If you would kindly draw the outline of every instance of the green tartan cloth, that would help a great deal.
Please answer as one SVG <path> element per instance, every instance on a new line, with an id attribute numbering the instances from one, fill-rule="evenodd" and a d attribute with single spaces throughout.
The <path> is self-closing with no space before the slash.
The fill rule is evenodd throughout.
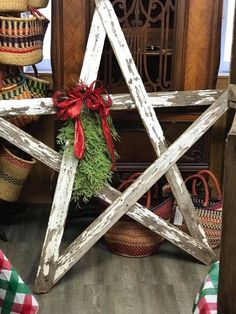
<path id="1" fill-rule="evenodd" d="M 217 314 L 217 296 L 218 288 L 219 266 L 219 261 L 213 263 L 200 289 L 200 291 L 197 295 L 195 301 L 193 309 L 193 313 L 196 314 Z"/>
<path id="2" fill-rule="evenodd" d="M 24 283 L 18 274 L 4 254 L 0 249 L 0 314 L 14 314 L 18 313 L 25 314 L 34 314 L 38 312 L 38 304 L 36 300 L 32 295 L 28 287 Z"/>

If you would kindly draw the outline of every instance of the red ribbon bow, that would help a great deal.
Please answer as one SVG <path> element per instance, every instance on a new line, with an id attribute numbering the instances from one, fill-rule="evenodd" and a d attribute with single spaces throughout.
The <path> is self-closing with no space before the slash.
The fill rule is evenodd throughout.
<path id="1" fill-rule="evenodd" d="M 57 114 L 60 119 L 65 120 L 71 118 L 75 120 L 75 127 L 74 150 L 75 155 L 78 159 L 82 159 L 84 155 L 85 147 L 84 130 L 80 118 L 80 114 L 83 107 L 84 106 L 93 111 L 98 111 L 101 119 L 102 127 L 104 136 L 107 146 L 112 162 L 112 171 L 115 167 L 115 155 L 113 142 L 112 137 L 108 123 L 107 118 L 110 113 L 110 108 L 112 104 L 112 100 L 100 81 L 93 81 L 90 86 L 83 84 L 78 84 L 74 89 L 70 90 L 68 94 L 58 91 L 52 96 L 53 100 L 54 106 L 58 108 L 58 112 Z M 95 88 L 95 86 L 98 82 L 99 86 Z M 104 95 L 108 97 L 105 101 Z"/>

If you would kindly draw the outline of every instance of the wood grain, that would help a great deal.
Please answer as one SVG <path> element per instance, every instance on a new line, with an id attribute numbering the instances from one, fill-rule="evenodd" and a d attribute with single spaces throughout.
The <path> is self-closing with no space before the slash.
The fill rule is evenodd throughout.
<path id="1" fill-rule="evenodd" d="M 52 1 L 52 44 L 52 66 L 54 74 L 54 89 L 59 90 L 73 86 L 77 82 L 79 81 L 79 74 L 81 70 L 86 43 L 87 26 L 88 20 L 86 14 L 87 1 L 83 0 L 79 1 L 73 0 L 66 2 L 62 0 L 55 1 Z"/>
<path id="2" fill-rule="evenodd" d="M 187 90 L 198 89 L 215 88 L 219 63 L 220 45 L 220 34 L 221 24 L 222 8 L 223 0 L 211 0 L 207 1 L 203 0 L 192 0 L 187 2 L 189 6 L 188 13 L 188 19 L 187 23 L 185 52 L 186 60 L 185 58 L 184 83 L 184 89 Z"/>
<path id="3" fill-rule="evenodd" d="M 154 108 L 185 107 L 210 106 L 225 90 L 196 90 L 194 91 L 183 91 L 167 92 L 149 93 L 148 96 L 153 107 Z M 53 102 L 51 98 L 42 98 L 38 99 L 10 100 L 1 100 L 0 105 L 0 116 L 12 116 L 21 114 L 32 115 L 53 115 L 57 112 L 54 106 L 53 108 Z M 114 94 L 110 95 L 113 104 L 112 105 L 111 110 L 136 110 L 136 106 L 130 94 Z M 93 63 L 89 63 L 90 66 Z"/>
<path id="4" fill-rule="evenodd" d="M 235 233 L 236 217 L 235 213 L 236 209 L 235 197 L 235 190 L 236 182 L 235 183 L 236 174 L 236 115 L 232 127 L 227 137 L 227 142 L 225 163 L 224 184 L 223 218 L 220 263 L 218 298 L 218 312 L 222 314 L 235 313 L 236 311 L 236 304 L 235 299 L 236 287 L 235 283 L 236 279 L 236 254 Z"/>
<path id="5" fill-rule="evenodd" d="M 40 260 L 40 264 L 38 270 L 34 290 L 37 293 L 48 292 L 54 284 L 59 254 L 59 249 L 67 216 L 68 208 L 70 200 L 76 171 L 78 163 L 78 159 L 74 156 L 70 156 L 69 163 L 65 162 L 67 161 L 66 155 L 69 153 L 65 151 L 63 160 L 65 161 L 62 165 L 63 166 L 60 170 L 57 187 L 55 193 L 48 227 L 44 242 Z M 91 84 L 97 78 L 96 68 L 98 72 L 98 67 L 97 63 L 100 63 L 100 59 L 102 54 L 103 45 L 105 38 L 101 30 L 103 27 L 100 21 L 99 15 L 95 12 L 87 45 L 80 79 L 87 85 Z M 61 213 L 61 203 L 57 201 L 63 197 L 66 199 L 62 202 L 65 207 Z M 67 172 L 70 175 L 65 180 L 64 184 L 61 185 L 60 179 L 61 181 Z M 69 269 L 68 267 L 65 272 Z"/>
<path id="6" fill-rule="evenodd" d="M 46 290 L 49 290 L 53 281 L 55 272 L 55 266 L 58 260 L 59 256 L 59 251 L 62 238 L 64 231 L 64 227 L 67 216 L 68 211 L 72 193 L 72 190 L 74 182 L 74 178 L 77 167 L 78 161 L 75 157 L 73 153 L 69 153 L 68 146 L 69 148 L 69 143 L 67 143 L 67 147 L 63 156 L 56 188 L 53 200 L 52 207 L 49 220 L 42 251 L 41 256 L 40 264 L 36 278 L 35 287 L 35 292 L 37 292 L 37 286 L 39 289 L 42 285 Z"/>

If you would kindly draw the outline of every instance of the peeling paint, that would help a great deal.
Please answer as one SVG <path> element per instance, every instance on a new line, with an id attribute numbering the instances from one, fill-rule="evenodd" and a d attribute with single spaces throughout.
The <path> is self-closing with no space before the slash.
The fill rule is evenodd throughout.
<path id="1" fill-rule="evenodd" d="M 164 236 L 165 234 L 165 237 L 175 242 L 176 243 L 181 243 L 182 241 L 182 240 L 178 238 L 175 234 L 172 234 L 174 233 L 167 230 L 166 229 L 163 233 Z"/>

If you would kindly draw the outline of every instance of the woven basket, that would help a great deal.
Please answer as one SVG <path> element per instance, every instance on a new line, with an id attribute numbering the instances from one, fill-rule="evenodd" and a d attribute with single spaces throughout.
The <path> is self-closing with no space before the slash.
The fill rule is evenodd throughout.
<path id="1" fill-rule="evenodd" d="M 28 0 L 28 5 L 33 7 L 36 8 L 43 8 L 47 7 L 49 0 Z"/>
<path id="2" fill-rule="evenodd" d="M 24 18 L 10 17 L 0 16 L 0 63 L 23 66 L 37 63 L 41 61 L 43 57 L 43 43 L 44 37 L 49 21 L 40 13 L 33 13 L 37 16 L 33 16 L 28 18 Z"/>
<path id="3" fill-rule="evenodd" d="M 0 12 L 22 12 L 27 11 L 28 3 L 28 1 L 26 0 L 1 0 L 0 3 Z"/>
<path id="4" fill-rule="evenodd" d="M 0 199 L 5 201 L 14 202 L 18 200 L 24 183 L 28 176 L 30 172 L 33 165 L 36 161 L 31 157 L 30 160 L 24 159 L 15 155 L 16 154 L 12 152 L 4 146 L 0 154 Z"/>
<path id="5" fill-rule="evenodd" d="M 33 76 L 26 74 L 28 75 L 25 75 L 27 85 L 29 90 L 32 97 L 33 98 L 40 98 L 47 97 L 50 83 L 47 81 Z"/>
<path id="6" fill-rule="evenodd" d="M 104 238 L 108 247 L 112 252 L 122 256 L 131 257 L 142 257 L 149 256 L 155 253 L 163 240 L 163 238 L 142 225 L 134 221 L 118 221 L 104 236 Z"/>
<path id="7" fill-rule="evenodd" d="M 215 248 L 219 246 L 221 242 L 222 218 L 222 203 L 219 208 L 219 201 L 215 199 L 215 205 L 212 201 L 212 205 L 210 205 L 209 209 L 200 208 L 196 208 L 196 211 L 200 222 L 204 229 L 207 238 L 209 243 L 212 248 Z M 189 234 L 189 232 L 185 222 L 183 222 L 182 226 L 176 226 L 184 232 Z M 194 198 L 193 201 L 194 203 Z"/>
<path id="8" fill-rule="evenodd" d="M 13 76 L 9 75 L 5 78 L 2 80 L 0 90 L 0 100 L 21 99 L 28 99 L 32 98 L 24 77 L 22 74 L 18 74 L 20 75 L 15 75 Z M 29 124 L 30 123 L 39 119 L 39 116 L 29 115 L 22 115 L 18 116 L 13 116 L 6 119 L 18 127 L 22 128 Z"/>
<path id="9" fill-rule="evenodd" d="M 142 257 L 149 256 L 155 253 L 163 240 L 163 237 L 157 234 L 146 227 L 124 215 L 118 222 L 114 224 L 104 236 L 105 242 L 108 247 L 112 252 L 122 256 L 131 257 Z M 119 190 L 123 188 L 126 185 L 134 181 L 135 178 L 141 174 L 139 173 L 135 173 L 126 181 L 119 186 Z M 173 206 L 173 200 L 170 204 L 166 202 L 165 209 L 163 206 L 163 213 L 166 218 L 167 215 L 167 207 L 172 210 Z M 145 207 L 150 207 L 150 190 L 147 193 L 147 198 Z M 161 214 L 162 208 L 157 206 L 154 210 L 155 214 Z"/>
<path id="10" fill-rule="evenodd" d="M 203 227 L 210 246 L 214 248 L 220 245 L 221 240 L 222 220 L 222 196 L 218 181 L 212 172 L 208 170 L 202 170 L 195 175 L 189 176 L 185 181 L 193 180 L 192 191 L 192 195 L 191 197 L 197 213 L 199 220 Z M 209 189 L 208 184 L 204 177 L 204 173 L 210 176 L 214 183 L 214 186 L 217 192 L 217 198 L 209 198 Z M 196 188 L 196 180 L 200 177 L 200 178 L 203 183 L 205 196 L 197 195 Z M 179 224 L 175 224 L 178 228 L 187 233 L 189 233 L 188 229 L 184 220 Z M 175 211 L 178 206 L 175 203 Z"/>

